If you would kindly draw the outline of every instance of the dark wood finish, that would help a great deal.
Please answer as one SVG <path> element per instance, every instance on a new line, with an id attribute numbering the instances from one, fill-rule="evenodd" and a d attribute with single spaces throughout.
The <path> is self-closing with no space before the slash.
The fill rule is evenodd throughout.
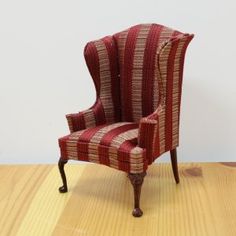
<path id="1" fill-rule="evenodd" d="M 129 173 L 128 176 L 133 186 L 134 194 L 134 208 L 132 213 L 134 217 L 141 217 L 143 213 L 141 209 L 140 208 L 140 199 L 141 189 L 144 178 L 146 174 L 146 172 L 142 172 L 144 173 L 136 174 Z"/>
<path id="2" fill-rule="evenodd" d="M 220 162 L 221 164 L 229 167 L 236 167 L 236 162 Z"/>
<path id="3" fill-rule="evenodd" d="M 60 193 L 64 193 L 68 191 L 67 185 L 66 174 L 65 176 L 64 166 L 67 162 L 67 160 L 62 160 L 60 157 L 58 164 L 58 166 L 62 180 L 63 184 L 60 188 L 59 186 L 59 191 Z"/>
<path id="4" fill-rule="evenodd" d="M 177 185 L 179 182 L 179 176 L 178 169 L 177 156 L 177 152 L 176 148 L 170 151 L 171 159 L 172 168 L 174 176 L 176 183 Z"/>

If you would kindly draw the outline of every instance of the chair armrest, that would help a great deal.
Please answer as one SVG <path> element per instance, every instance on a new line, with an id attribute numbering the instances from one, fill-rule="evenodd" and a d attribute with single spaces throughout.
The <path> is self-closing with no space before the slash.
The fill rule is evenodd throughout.
<path id="1" fill-rule="evenodd" d="M 138 140 L 138 146 L 142 148 L 146 149 L 147 158 L 150 165 L 153 161 L 154 161 L 153 156 L 154 153 L 158 152 L 157 147 L 158 149 L 159 143 L 158 145 L 159 139 L 158 131 L 159 125 L 159 117 L 163 109 L 163 105 L 159 105 L 158 107 L 153 113 L 146 117 L 141 118 L 139 123 Z"/>
<path id="2" fill-rule="evenodd" d="M 98 98 L 94 105 L 90 108 L 80 112 L 76 113 L 67 114 L 66 117 L 71 134 L 73 132 L 74 132 L 82 130 L 90 127 L 94 127 L 98 125 L 104 124 L 106 122 L 105 119 L 103 109 L 103 107 L 99 99 Z"/>

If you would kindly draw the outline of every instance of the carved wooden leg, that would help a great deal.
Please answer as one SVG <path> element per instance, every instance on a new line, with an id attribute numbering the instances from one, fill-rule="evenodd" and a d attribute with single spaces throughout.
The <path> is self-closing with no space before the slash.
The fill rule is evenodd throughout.
<path id="1" fill-rule="evenodd" d="M 179 177 L 178 168 L 177 157 L 177 153 L 176 148 L 170 151 L 171 159 L 172 168 L 175 180 L 178 185 L 179 182 Z"/>
<path id="2" fill-rule="evenodd" d="M 62 180 L 63 184 L 60 188 L 59 186 L 59 191 L 60 193 L 64 193 L 68 191 L 67 185 L 66 174 L 65 176 L 64 166 L 67 162 L 67 160 L 62 160 L 60 157 L 58 164 L 58 166 Z"/>
<path id="3" fill-rule="evenodd" d="M 130 173 L 128 176 L 133 186 L 134 194 L 134 208 L 132 213 L 134 217 L 138 217 L 142 216 L 143 213 L 141 209 L 140 208 L 140 199 L 141 189 L 144 177 L 145 177 L 146 173 L 147 172 L 145 172 L 138 174 L 134 174 Z"/>

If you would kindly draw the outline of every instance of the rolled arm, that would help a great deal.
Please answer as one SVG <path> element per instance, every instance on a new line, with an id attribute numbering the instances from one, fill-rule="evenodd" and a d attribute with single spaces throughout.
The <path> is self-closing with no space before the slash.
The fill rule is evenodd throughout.
<path id="1" fill-rule="evenodd" d="M 82 130 L 87 128 L 92 127 L 106 123 L 102 104 L 98 98 L 94 105 L 90 108 L 86 110 L 78 112 L 78 113 L 67 114 L 66 117 L 71 134 L 73 132 L 74 132 Z"/>

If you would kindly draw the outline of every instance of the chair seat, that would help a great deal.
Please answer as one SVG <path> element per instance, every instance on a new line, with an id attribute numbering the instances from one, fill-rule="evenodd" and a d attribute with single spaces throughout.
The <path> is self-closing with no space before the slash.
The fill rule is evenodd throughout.
<path id="1" fill-rule="evenodd" d="M 59 143 L 61 151 L 61 158 L 65 160 L 71 159 L 87 161 L 102 164 L 124 171 L 131 173 L 141 173 L 147 169 L 147 162 L 145 156 L 145 150 L 137 146 L 138 130 L 138 124 L 129 122 L 119 122 L 117 123 L 100 125 L 95 127 L 85 129 L 80 131 L 74 132 L 66 136 L 59 139 Z"/>

